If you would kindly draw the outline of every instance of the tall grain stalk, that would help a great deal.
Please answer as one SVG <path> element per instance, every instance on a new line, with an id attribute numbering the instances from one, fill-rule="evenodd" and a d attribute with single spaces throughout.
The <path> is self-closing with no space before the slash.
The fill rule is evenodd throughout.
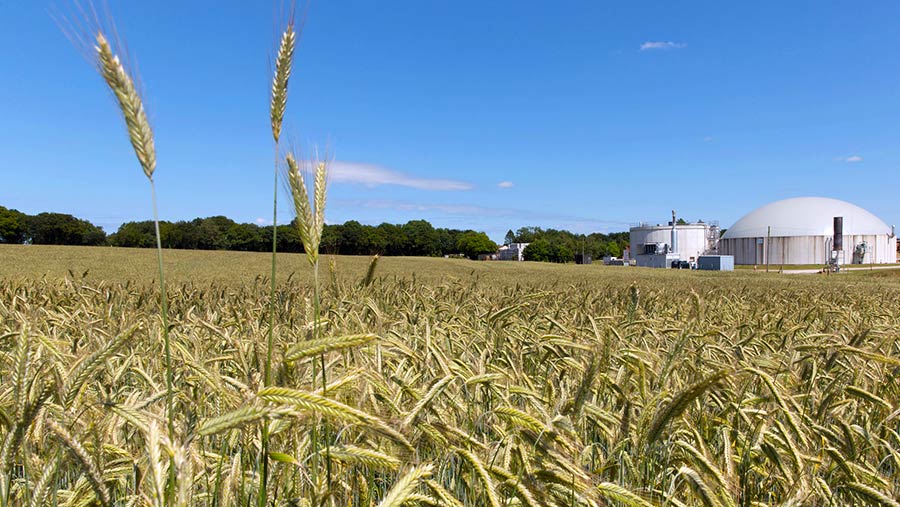
<path id="1" fill-rule="evenodd" d="M 277 208 L 279 161 L 279 144 L 283 118 L 286 106 L 289 79 L 292 68 L 296 37 L 292 22 L 289 22 L 282 36 L 276 60 L 271 96 L 270 117 L 275 150 L 274 165 L 273 213 L 272 230 L 272 250 L 270 284 L 269 319 L 266 359 L 264 370 L 264 384 L 269 385 L 271 381 L 271 365 L 273 357 L 276 302 L 276 266 L 277 244 Z M 261 457 L 262 467 L 257 505 L 264 507 L 267 501 L 268 463 L 268 451 L 269 437 L 268 424 L 263 422 L 261 433 Z"/>
<path id="2" fill-rule="evenodd" d="M 159 226 L 156 194 L 153 176 L 156 166 L 156 155 L 153 134 L 140 95 L 136 89 L 133 78 L 124 67 L 118 56 L 114 54 L 110 45 L 103 33 L 98 31 L 96 38 L 97 63 L 102 76 L 117 100 L 128 130 L 129 138 L 139 162 L 150 184 L 157 249 L 157 260 L 160 282 L 160 299 L 165 353 L 167 396 L 167 419 L 170 439 L 174 434 L 174 415 L 172 406 L 173 372 L 171 361 L 171 351 L 168 326 L 168 310 Z"/>
<path id="3" fill-rule="evenodd" d="M 292 67 L 296 36 L 292 21 L 283 33 L 276 61 L 276 65 L 272 88 L 272 95 L 270 107 L 270 115 L 273 137 L 275 145 L 274 171 L 273 208 L 273 231 L 270 296 L 269 335 L 268 333 L 267 354 L 264 375 L 266 384 L 270 384 L 271 376 L 271 365 L 273 353 L 273 340 L 274 331 L 276 258 L 277 248 L 277 210 L 279 159 L 279 145 L 283 118 L 286 107 L 288 85 Z"/>
<path id="4" fill-rule="evenodd" d="M 319 247 L 324 227 L 324 212 L 326 201 L 327 167 L 325 162 L 318 162 L 315 168 L 313 201 L 311 205 L 303 173 L 293 154 L 289 153 L 286 158 L 289 184 L 297 218 L 296 224 L 309 264 L 313 267 L 314 277 L 314 339 L 320 339 L 320 294 L 319 269 Z M 313 461 L 312 474 L 314 478 L 317 471 L 318 434 L 315 428 L 311 437 Z M 322 371 L 322 393 L 326 395 L 327 383 L 324 355 L 320 359 Z M 326 466 L 329 485 L 331 480 L 330 450 L 326 440 Z M 312 374 L 313 386 L 317 379 L 317 367 L 313 360 Z"/>
<path id="5" fill-rule="evenodd" d="M 173 390 L 174 376 L 171 358 L 167 296 L 162 254 L 155 183 L 153 177 L 156 166 L 156 155 L 152 129 L 147 118 L 142 99 L 134 84 L 134 80 L 112 49 L 102 31 L 97 31 L 95 48 L 98 68 L 103 78 L 116 98 L 124 119 L 132 146 L 144 173 L 150 183 L 152 207 L 157 249 L 157 261 L 160 284 L 160 306 L 163 330 L 166 377 L 166 406 L 167 428 L 170 441 L 174 439 L 175 432 L 173 400 Z M 174 466 L 170 466 L 169 483 L 170 493 L 175 483 Z"/>

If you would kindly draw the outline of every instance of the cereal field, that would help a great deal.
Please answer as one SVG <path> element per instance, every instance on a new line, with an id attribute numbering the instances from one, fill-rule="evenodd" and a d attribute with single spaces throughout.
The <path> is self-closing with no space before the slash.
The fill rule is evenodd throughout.
<path id="1" fill-rule="evenodd" d="M 269 319 L 268 255 L 213 252 L 166 252 L 173 379 L 168 392 L 153 250 L 3 246 L 0 252 L 0 492 L 3 505 L 260 505 L 359 506 L 607 506 L 896 505 L 900 490 L 900 287 L 895 276 L 854 274 L 827 277 L 669 272 L 595 266 L 561 266 L 434 259 L 383 258 L 372 269 L 368 258 L 321 258 L 319 323 L 316 329 L 311 268 L 299 254 L 279 256 L 271 383 L 263 383 Z M 171 393 L 172 425 L 165 413 Z"/>

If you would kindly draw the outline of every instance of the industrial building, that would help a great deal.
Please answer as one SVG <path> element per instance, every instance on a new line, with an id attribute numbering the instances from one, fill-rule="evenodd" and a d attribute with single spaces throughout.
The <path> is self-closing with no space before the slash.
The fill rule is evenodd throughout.
<path id="1" fill-rule="evenodd" d="M 500 260 L 523 261 L 524 259 L 524 250 L 530 243 L 509 243 L 511 244 L 500 246 L 496 257 Z"/>
<path id="2" fill-rule="evenodd" d="M 699 222 L 695 223 L 678 223 L 674 210 L 672 216 L 672 221 L 665 225 L 642 223 L 629 229 L 630 255 L 635 259 L 638 266 L 649 267 L 667 268 L 672 266 L 673 261 L 685 261 L 693 265 L 702 254 L 716 253 L 716 248 L 720 233 L 718 224 L 714 222 L 710 223 Z"/>
<path id="3" fill-rule="evenodd" d="M 748 213 L 727 230 L 719 241 L 719 253 L 733 255 L 735 264 L 751 265 L 774 264 L 848 264 L 893 263 L 897 262 L 897 241 L 893 228 L 868 211 L 853 204 L 835 199 L 819 197 L 800 197 L 773 202 Z"/>

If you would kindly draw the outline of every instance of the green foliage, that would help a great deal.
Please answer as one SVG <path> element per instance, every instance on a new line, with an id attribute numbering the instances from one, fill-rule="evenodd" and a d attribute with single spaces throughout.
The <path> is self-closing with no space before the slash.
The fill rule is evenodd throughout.
<path id="1" fill-rule="evenodd" d="M 578 235 L 568 231 L 552 229 L 543 229 L 539 227 L 524 227 L 519 229 L 512 236 L 512 242 L 531 243 L 541 240 L 548 242 L 557 251 L 539 255 L 539 257 L 554 258 L 549 262 L 572 262 L 575 252 L 581 253 L 583 247 L 585 253 L 591 255 L 595 259 L 600 259 L 607 255 L 617 257 L 621 257 L 624 250 L 629 244 L 629 232 L 618 232 L 606 234 L 600 233 L 593 233 L 586 235 Z M 505 240 L 509 243 L 509 237 Z M 561 247 L 567 249 L 562 251 Z"/>
<path id="2" fill-rule="evenodd" d="M 523 252 L 524 261 L 551 262 L 552 249 L 549 242 L 543 239 L 539 239 L 530 242 Z"/>
<path id="3" fill-rule="evenodd" d="M 62 245 L 73 245 L 94 246 L 106 244 L 106 235 L 103 230 L 87 221 L 78 219 L 71 215 L 56 213 L 40 213 L 40 214 L 26 217 L 28 239 L 35 244 Z"/>
<path id="4" fill-rule="evenodd" d="M 20 244 L 25 241 L 27 233 L 27 216 L 15 209 L 10 209 L 0 206 L 0 243 L 15 244 Z"/>
<path id="5" fill-rule="evenodd" d="M 552 244 L 548 241 L 544 239 L 537 239 L 526 247 L 523 252 L 523 256 L 526 261 L 551 262 L 560 263 L 574 262 L 574 254 L 570 248 L 563 244 Z"/>
<path id="6" fill-rule="evenodd" d="M 466 256 L 471 259 L 475 259 L 482 254 L 490 254 L 497 251 L 497 246 L 484 232 L 478 232 L 471 231 L 461 234 L 457 243 L 457 249 Z"/>
<path id="7" fill-rule="evenodd" d="M 325 224 L 320 245 L 322 253 L 336 255 L 434 256 L 462 254 L 471 258 L 496 251 L 496 246 L 484 232 L 433 227 L 427 220 L 415 220 L 402 224 L 383 223 L 377 226 L 366 225 L 352 219 L 342 224 Z M 125 222 L 107 238 L 101 228 L 67 214 L 45 213 L 32 217 L 0 206 L 0 243 L 21 243 L 28 240 L 41 244 L 90 245 L 108 244 L 121 247 L 144 248 L 155 247 L 154 221 Z M 272 242 L 272 227 L 248 223 L 239 223 L 225 216 L 214 216 L 187 221 L 159 222 L 161 241 L 163 248 L 202 250 L 270 251 Z M 587 253 L 598 259 L 606 255 L 619 256 L 628 244 L 628 233 L 577 235 L 567 231 L 534 227 L 523 227 L 514 232 L 510 229 L 503 240 L 507 243 L 544 241 L 531 247 L 525 259 L 564 263 L 573 261 L 574 252 L 581 252 L 583 245 Z M 304 253 L 304 248 L 293 223 L 278 226 L 277 251 L 287 253 Z"/>
<path id="8" fill-rule="evenodd" d="M 424 220 L 416 220 L 407 222 L 403 227 L 403 231 L 410 240 L 408 247 L 408 255 L 423 256 L 438 256 L 441 252 L 441 247 L 440 238 L 437 232 L 430 223 Z"/>
<path id="9" fill-rule="evenodd" d="M 110 235 L 109 240 L 110 244 L 114 246 L 138 248 L 150 248 L 155 247 L 154 225 L 152 221 L 143 221 L 141 222 L 129 222 L 121 225 L 116 233 Z M 164 240 L 163 245 L 167 246 Z"/>

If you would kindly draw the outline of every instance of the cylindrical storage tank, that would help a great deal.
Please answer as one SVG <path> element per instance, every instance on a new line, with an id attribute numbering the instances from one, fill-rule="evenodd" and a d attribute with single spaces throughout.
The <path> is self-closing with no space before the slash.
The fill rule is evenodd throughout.
<path id="1" fill-rule="evenodd" d="M 671 252 L 672 234 L 672 225 L 643 225 L 632 227 L 629 232 L 631 256 L 642 255 L 648 253 L 657 245 L 665 245 Z M 706 252 L 709 248 L 708 241 L 709 224 L 698 224 L 676 225 L 676 251 L 682 260 L 688 260 L 695 259 Z"/>
<path id="2" fill-rule="evenodd" d="M 773 264 L 827 264 L 834 249 L 835 217 L 841 217 L 843 248 L 837 254 L 839 264 L 864 263 L 893 263 L 897 261 L 896 240 L 891 227 L 866 210 L 847 202 L 834 199 L 818 197 L 802 197 L 773 202 L 747 214 L 726 230 L 719 243 L 719 253 L 734 256 L 736 264 L 752 265 Z"/>

